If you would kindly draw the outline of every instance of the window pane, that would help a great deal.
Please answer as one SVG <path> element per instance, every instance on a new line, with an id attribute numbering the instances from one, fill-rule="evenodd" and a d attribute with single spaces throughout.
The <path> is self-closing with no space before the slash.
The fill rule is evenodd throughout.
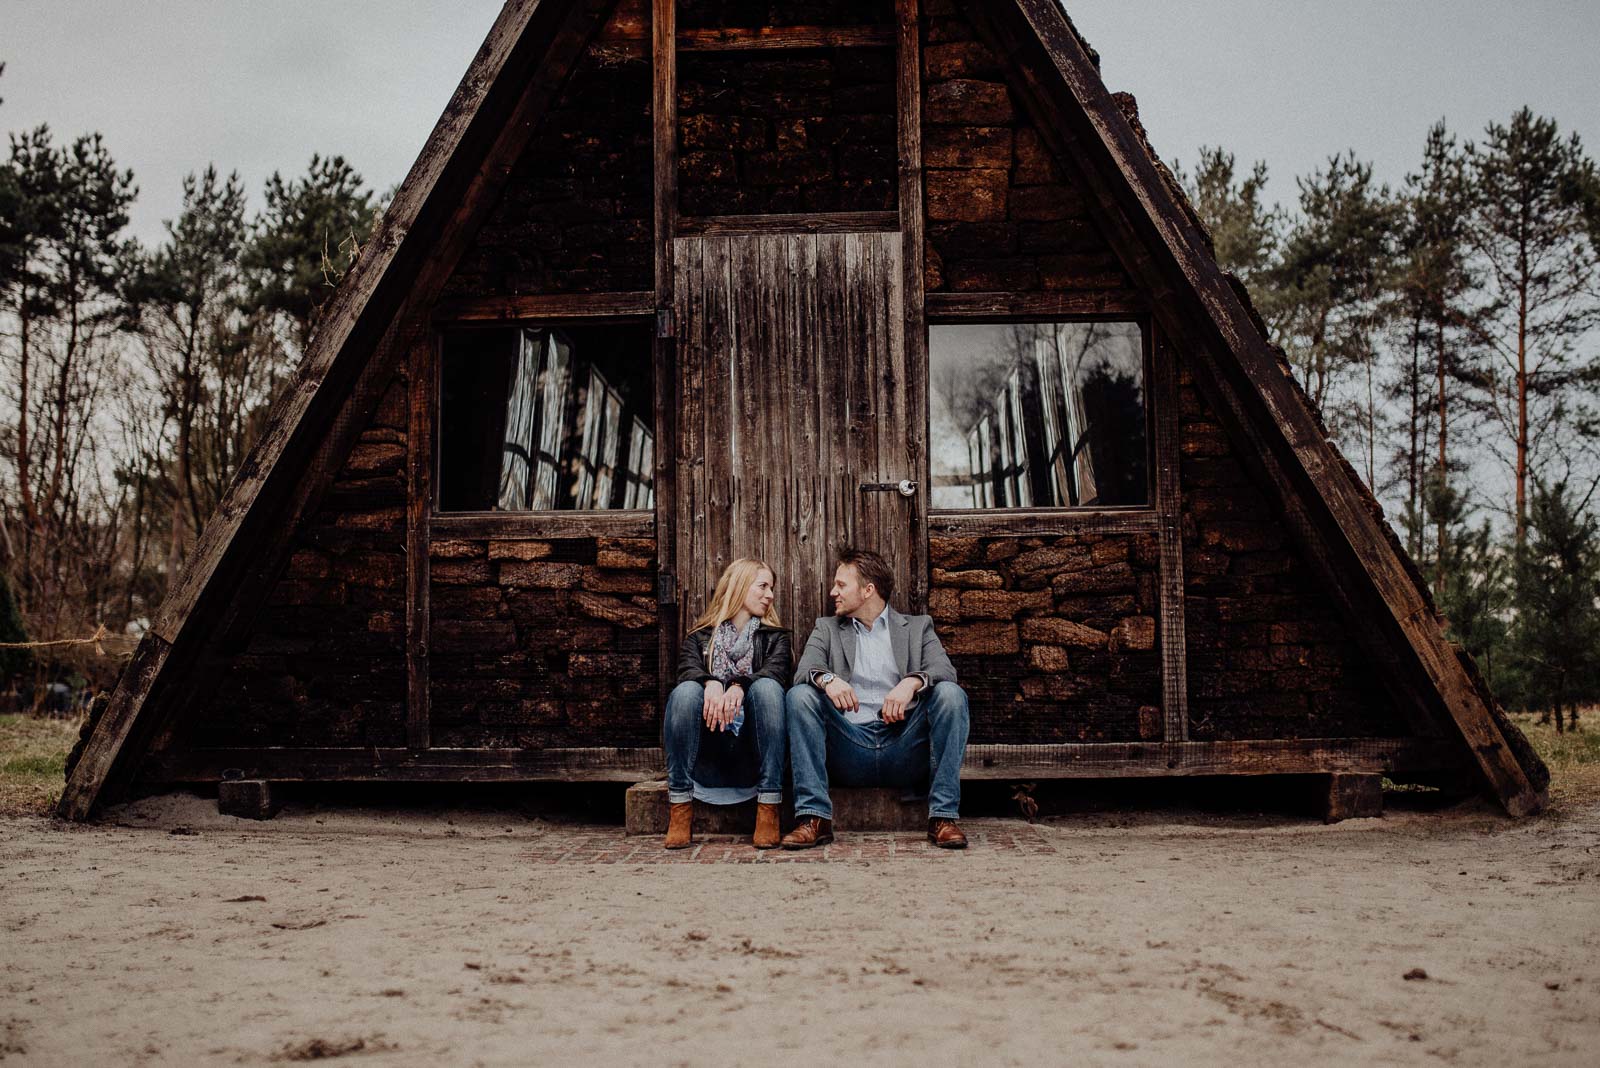
<path id="1" fill-rule="evenodd" d="M 1139 324 L 1125 322 L 949 325 L 930 327 L 930 464 L 933 484 L 930 506 L 939 509 L 964 509 L 1138 505 L 1148 503 L 1143 341 Z"/>
<path id="2" fill-rule="evenodd" d="M 446 337 L 441 374 L 439 499 L 441 512 L 653 508 L 653 357 L 648 329 L 629 325 L 461 332 Z"/>

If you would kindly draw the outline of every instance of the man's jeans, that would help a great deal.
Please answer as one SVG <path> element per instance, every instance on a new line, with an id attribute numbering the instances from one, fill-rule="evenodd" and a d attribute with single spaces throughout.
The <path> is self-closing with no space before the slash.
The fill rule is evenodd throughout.
<path id="1" fill-rule="evenodd" d="M 805 683 L 792 687 L 787 696 L 789 742 L 794 781 L 796 815 L 832 819 L 829 781 L 848 786 L 929 786 L 929 818 L 958 818 L 960 798 L 960 772 L 969 730 L 968 698 L 956 683 L 941 682 L 897 724 L 855 724 L 846 719 L 819 688 Z"/>
<path id="2" fill-rule="evenodd" d="M 693 775 L 704 734 L 709 732 L 703 717 L 704 687 L 700 682 L 680 682 L 669 696 L 665 710 L 663 738 L 666 755 L 669 803 L 691 802 L 693 796 Z M 785 759 L 784 692 L 781 684 L 769 678 L 760 678 L 753 681 L 744 698 L 745 720 L 743 730 L 753 731 L 760 764 L 757 801 L 764 804 L 781 804 Z"/>

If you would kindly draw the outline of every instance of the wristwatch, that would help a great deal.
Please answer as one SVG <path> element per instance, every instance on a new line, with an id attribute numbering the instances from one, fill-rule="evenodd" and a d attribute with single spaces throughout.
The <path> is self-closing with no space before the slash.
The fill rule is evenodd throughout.
<path id="1" fill-rule="evenodd" d="M 817 677 L 817 683 L 819 687 L 825 687 L 838 677 L 831 671 L 825 671 Z"/>

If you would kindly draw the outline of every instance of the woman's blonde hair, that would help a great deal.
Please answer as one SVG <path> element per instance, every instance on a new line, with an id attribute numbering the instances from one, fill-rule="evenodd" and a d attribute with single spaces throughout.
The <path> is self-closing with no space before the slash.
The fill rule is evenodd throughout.
<path id="1" fill-rule="evenodd" d="M 761 571 L 765 570 L 776 579 L 774 570 L 763 561 L 750 558 L 739 558 L 728 564 L 718 581 L 707 608 L 694 622 L 690 629 L 695 632 L 708 627 L 714 628 L 735 616 L 739 611 L 750 589 L 755 583 Z M 761 622 L 772 627 L 781 627 L 777 613 L 770 605 Z"/>

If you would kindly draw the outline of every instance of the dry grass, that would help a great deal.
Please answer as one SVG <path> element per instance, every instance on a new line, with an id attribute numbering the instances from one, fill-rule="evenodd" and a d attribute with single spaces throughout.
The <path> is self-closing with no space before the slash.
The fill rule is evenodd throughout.
<path id="1" fill-rule="evenodd" d="M 1583 713 L 1578 728 L 1558 734 L 1552 724 L 1540 724 L 1535 714 L 1515 714 L 1512 718 L 1545 762 L 1551 773 L 1550 791 L 1553 804 L 1558 807 L 1600 799 L 1600 708 L 1592 708 Z"/>
<path id="2" fill-rule="evenodd" d="M 47 815 L 59 797 L 63 785 L 65 760 L 77 737 L 81 721 L 77 718 L 59 719 L 22 714 L 0 715 L 0 816 Z"/>

